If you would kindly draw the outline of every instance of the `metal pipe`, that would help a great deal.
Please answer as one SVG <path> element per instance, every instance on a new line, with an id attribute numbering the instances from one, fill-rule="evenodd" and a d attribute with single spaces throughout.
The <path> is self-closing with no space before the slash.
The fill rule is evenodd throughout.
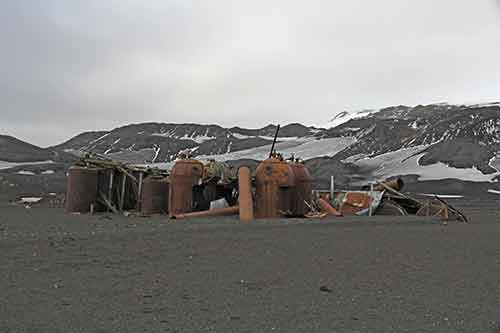
<path id="1" fill-rule="evenodd" d="M 278 136 L 280 128 L 280 124 L 278 124 L 276 130 L 276 131 L 273 142 L 269 156 L 269 158 L 271 158 L 273 154 L 275 146 Z"/>
<path id="2" fill-rule="evenodd" d="M 233 215 L 238 214 L 240 210 L 239 206 L 234 206 L 232 207 L 215 209 L 197 212 L 173 215 L 171 218 L 174 219 L 199 218 L 204 217 L 213 217 L 220 216 Z"/>
<path id="3" fill-rule="evenodd" d="M 373 204 L 373 194 L 374 186 L 372 182 L 370 185 L 370 190 L 369 197 L 370 195 L 369 206 L 369 216 L 371 217 L 373 212 L 373 208 L 371 207 L 373 207 L 372 202 Z"/>
<path id="4" fill-rule="evenodd" d="M 246 222 L 252 221 L 254 218 L 253 205 L 253 201 L 251 189 L 251 173 L 249 167 L 241 167 L 238 172 L 239 190 L 239 208 L 240 220 Z"/>
<path id="5" fill-rule="evenodd" d="M 323 211 L 331 215 L 339 217 L 343 215 L 342 214 L 328 203 L 327 201 L 322 198 L 318 199 L 318 203 L 319 203 Z"/>
<path id="6" fill-rule="evenodd" d="M 332 174 L 331 178 L 330 191 L 330 200 L 334 200 L 334 192 L 335 188 L 334 183 L 334 177 Z"/>

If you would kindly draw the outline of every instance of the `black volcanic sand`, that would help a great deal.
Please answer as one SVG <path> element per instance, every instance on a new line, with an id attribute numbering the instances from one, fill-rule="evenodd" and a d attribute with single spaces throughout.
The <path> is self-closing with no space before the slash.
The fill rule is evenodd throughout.
<path id="1" fill-rule="evenodd" d="M 321 221 L 291 220 L 264 221 L 243 225 L 233 218 L 185 221 L 170 221 L 162 217 L 147 218 L 135 217 L 65 215 L 62 210 L 39 207 L 30 209 L 0 204 L 0 296 L 0 332 L 496 332 L 500 321 L 500 226 L 496 202 L 455 202 L 469 213 L 473 223 L 463 224 L 452 222 L 445 226 L 431 219 L 386 217 L 333 219 Z"/>

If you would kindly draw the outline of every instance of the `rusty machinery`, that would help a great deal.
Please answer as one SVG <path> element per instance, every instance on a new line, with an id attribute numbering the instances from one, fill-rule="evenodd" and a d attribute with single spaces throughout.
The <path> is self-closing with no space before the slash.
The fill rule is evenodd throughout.
<path id="1" fill-rule="evenodd" d="M 170 216 L 192 212 L 194 207 L 194 195 L 193 190 L 194 186 L 200 184 L 203 174 L 203 164 L 199 161 L 192 159 L 182 159 L 177 161 L 171 171 L 170 178 L 169 201 L 169 210 Z"/>

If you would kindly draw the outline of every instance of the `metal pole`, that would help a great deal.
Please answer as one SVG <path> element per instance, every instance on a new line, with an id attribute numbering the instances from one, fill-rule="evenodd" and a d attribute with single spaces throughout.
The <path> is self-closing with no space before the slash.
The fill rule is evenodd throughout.
<path id="1" fill-rule="evenodd" d="M 275 135 L 271 149 L 269 156 L 269 158 L 271 158 L 273 154 L 276 143 L 278 136 L 280 128 L 280 124 L 278 124 L 276 130 Z"/>
<path id="2" fill-rule="evenodd" d="M 372 206 L 373 198 L 373 193 L 374 189 L 373 191 L 374 186 L 372 182 L 370 185 L 370 193 L 369 195 L 371 200 L 369 202 L 369 216 L 371 217 L 373 212 L 372 211 L 373 204 Z"/>
<path id="3" fill-rule="evenodd" d="M 334 177 L 332 174 L 331 178 L 330 191 L 330 200 L 333 201 L 334 199 L 334 192 L 335 188 L 334 183 Z"/>

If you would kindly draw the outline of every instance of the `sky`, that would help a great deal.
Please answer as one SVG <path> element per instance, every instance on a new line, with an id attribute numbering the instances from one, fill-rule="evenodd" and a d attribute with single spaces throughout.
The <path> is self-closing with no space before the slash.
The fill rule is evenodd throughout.
<path id="1" fill-rule="evenodd" d="M 0 8 L 0 134 L 8 134 L 44 147 L 60 143 L 83 131 L 109 129 L 131 123 L 148 122 L 202 123 L 257 128 L 268 124 L 300 122 L 309 125 L 322 125 L 339 112 L 404 104 L 413 105 L 440 102 L 462 103 L 500 100 L 500 0 L 459 1 L 455 0 L 316 0 L 302 1 L 280 0 L 148 0 L 1 0 Z"/>

